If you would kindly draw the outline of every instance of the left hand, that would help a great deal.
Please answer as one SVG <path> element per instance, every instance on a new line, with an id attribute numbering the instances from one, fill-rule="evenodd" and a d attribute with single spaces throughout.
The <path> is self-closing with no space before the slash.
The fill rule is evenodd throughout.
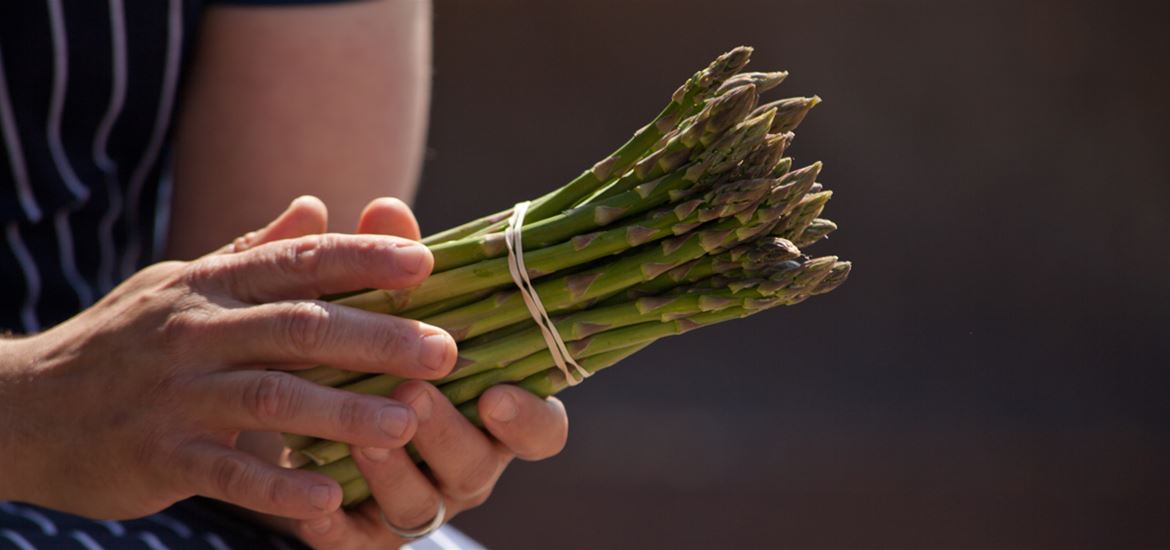
<path id="1" fill-rule="evenodd" d="M 396 536 L 383 521 L 382 516 L 399 528 L 408 530 L 428 524 L 434 517 L 441 497 L 446 505 L 446 519 L 485 502 L 506 465 L 514 458 L 537 461 L 558 454 L 566 442 L 568 422 L 563 404 L 555 398 L 541 399 L 515 386 L 502 385 L 490 389 L 478 400 L 479 413 L 487 429 L 487 433 L 473 426 L 428 382 L 409 382 L 398 387 L 390 397 L 414 408 L 419 424 L 412 442 L 428 466 L 430 475 L 424 474 L 410 459 L 404 449 L 352 448 L 352 456 L 370 485 L 373 498 L 352 510 L 340 509 L 324 517 L 287 523 L 306 544 L 319 549 L 394 547 L 410 542 Z M 317 201 L 300 201 L 281 219 L 298 220 L 284 225 L 280 222 L 235 242 L 234 249 L 241 250 L 274 239 L 290 238 L 325 230 L 326 209 Z M 419 240 L 419 228 L 408 207 L 396 199 L 373 200 L 362 213 L 357 232 L 390 235 Z"/>

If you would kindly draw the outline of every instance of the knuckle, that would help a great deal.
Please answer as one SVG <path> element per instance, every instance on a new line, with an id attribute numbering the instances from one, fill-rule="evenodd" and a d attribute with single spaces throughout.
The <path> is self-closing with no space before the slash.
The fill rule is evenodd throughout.
<path id="1" fill-rule="evenodd" d="M 394 358 L 404 353 L 408 348 L 409 331 L 403 327 L 401 323 L 388 320 L 376 329 L 372 339 L 371 351 L 375 356 L 370 359 L 374 361 L 383 361 L 389 358 Z"/>
<path id="2" fill-rule="evenodd" d="M 294 303 L 287 311 L 285 317 L 285 337 L 295 351 L 306 357 L 314 355 L 322 348 L 329 337 L 331 310 L 327 304 L 315 301 L 304 301 Z"/>
<path id="3" fill-rule="evenodd" d="M 228 268 L 231 263 L 227 257 L 219 256 L 210 256 L 186 264 L 180 271 L 178 282 L 193 287 L 198 287 L 208 281 L 218 280 L 232 271 Z"/>
<path id="4" fill-rule="evenodd" d="M 278 256 L 279 265 L 288 272 L 302 274 L 311 274 L 316 272 L 321 262 L 321 254 L 327 249 L 334 239 L 326 235 L 309 235 L 291 241 Z"/>
<path id="5" fill-rule="evenodd" d="M 299 391 L 293 377 L 285 373 L 269 372 L 258 377 L 248 386 L 244 394 L 244 407 L 254 415 L 261 423 L 265 424 L 274 420 L 292 416 L 300 399 Z"/>
<path id="6" fill-rule="evenodd" d="M 293 497 L 296 493 L 296 488 L 287 480 L 278 477 L 268 481 L 264 489 L 263 493 L 266 504 L 273 510 L 285 508 L 293 501 Z"/>
<path id="7" fill-rule="evenodd" d="M 192 343 L 206 339 L 213 329 L 213 312 L 206 303 L 189 295 L 185 295 L 177 299 L 171 307 L 170 311 L 166 313 L 159 330 L 163 340 L 169 349 L 184 349 Z"/>
<path id="8" fill-rule="evenodd" d="M 356 435 L 368 431 L 367 427 L 374 426 L 374 414 L 366 400 L 356 396 L 348 396 L 341 399 L 336 408 L 336 414 L 335 423 L 346 433 Z"/>
<path id="9" fill-rule="evenodd" d="M 250 466 L 240 458 L 232 455 L 225 455 L 215 459 L 211 466 L 211 483 L 218 494 L 231 498 L 244 492 L 250 477 Z"/>

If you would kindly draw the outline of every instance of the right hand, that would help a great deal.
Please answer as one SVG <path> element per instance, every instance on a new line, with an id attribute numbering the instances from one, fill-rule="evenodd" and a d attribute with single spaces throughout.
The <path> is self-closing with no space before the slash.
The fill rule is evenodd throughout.
<path id="1" fill-rule="evenodd" d="M 25 338 L 0 341 L 0 499 L 18 500 L 93 518 L 126 518 L 147 515 L 192 495 L 204 495 L 263 513 L 301 519 L 321 517 L 340 507 L 341 487 L 322 474 L 280 468 L 234 448 L 241 430 L 291 431 L 366 447 L 399 448 L 413 437 L 418 421 L 410 408 L 384 397 L 358 395 L 310 383 L 283 372 L 324 363 L 350 370 L 390 373 L 412 379 L 437 379 L 450 372 L 456 357 L 455 342 L 444 331 L 421 323 L 320 302 L 316 296 L 360 288 L 406 288 L 427 278 L 433 261 L 427 248 L 408 240 L 389 236 L 325 234 L 278 240 L 249 248 L 246 241 L 313 232 L 295 226 L 307 218 L 302 210 L 324 208 L 314 199 L 301 199 L 265 230 L 193 262 L 164 262 L 147 268 L 131 277 L 97 304 L 47 332 Z"/>

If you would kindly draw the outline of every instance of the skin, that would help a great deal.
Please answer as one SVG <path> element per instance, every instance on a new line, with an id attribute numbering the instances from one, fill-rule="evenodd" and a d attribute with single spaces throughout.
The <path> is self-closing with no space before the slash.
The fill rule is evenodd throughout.
<path id="1" fill-rule="evenodd" d="M 445 375 L 455 359 L 454 341 L 435 327 L 318 302 L 317 295 L 368 287 L 397 288 L 417 284 L 430 273 L 430 254 L 413 243 L 419 227 L 403 201 L 389 198 L 365 202 L 371 196 L 411 197 L 420 168 L 429 90 L 430 5 L 422 0 L 383 0 L 300 8 L 211 7 L 203 20 L 175 131 L 175 193 L 169 254 L 192 261 L 166 261 L 138 272 L 88 310 L 41 334 L 0 340 L 0 500 L 18 500 L 95 518 L 129 518 L 150 514 L 191 495 L 206 495 L 258 513 L 257 520 L 291 530 L 315 548 L 393 547 L 403 543 L 382 522 L 381 516 L 406 529 L 428 523 L 442 497 L 450 516 L 484 501 L 511 458 L 540 459 L 559 452 L 565 441 L 568 421 L 559 400 L 542 400 L 510 386 L 491 389 L 479 402 L 487 433 L 470 425 L 425 382 L 405 384 L 390 397 L 358 396 L 309 384 L 283 372 L 323 364 L 427 380 Z M 349 512 L 339 509 L 340 489 L 332 480 L 310 472 L 280 468 L 265 450 L 281 430 L 349 442 L 376 498 Z M 427 476 L 405 458 L 403 444 L 412 439 L 431 469 Z M 328 233 L 327 203 L 346 231 L 357 225 L 358 235 Z M 272 222 L 253 232 L 293 196 L 318 195 L 298 199 Z M 423 354 L 424 337 L 437 344 Z"/>

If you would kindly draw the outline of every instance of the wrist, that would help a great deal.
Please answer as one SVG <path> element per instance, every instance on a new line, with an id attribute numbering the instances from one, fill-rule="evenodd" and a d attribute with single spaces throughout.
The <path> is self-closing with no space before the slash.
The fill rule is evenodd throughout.
<path id="1" fill-rule="evenodd" d="M 30 337 L 0 337 L 0 501 L 13 500 L 28 502 L 34 500 L 30 492 L 36 485 L 33 467 L 39 460 L 32 436 L 35 430 L 27 419 L 30 411 L 26 404 L 34 378 L 32 373 L 35 362 L 31 358 L 30 352 L 33 347 Z"/>

